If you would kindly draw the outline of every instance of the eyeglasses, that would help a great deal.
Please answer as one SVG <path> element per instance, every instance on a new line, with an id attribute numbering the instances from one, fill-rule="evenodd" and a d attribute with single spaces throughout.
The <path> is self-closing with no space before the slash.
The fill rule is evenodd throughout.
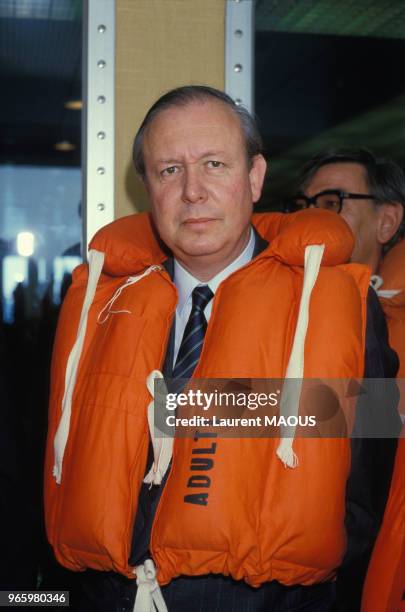
<path id="1" fill-rule="evenodd" d="M 334 190 L 325 190 L 311 197 L 300 194 L 292 198 L 287 204 L 286 211 L 289 212 L 294 212 L 305 209 L 313 206 L 317 208 L 329 210 L 333 212 L 340 213 L 342 208 L 343 202 L 346 199 L 360 200 L 363 199 L 376 200 L 376 198 L 370 194 L 365 194 L 349 193 L 338 190 Z"/>

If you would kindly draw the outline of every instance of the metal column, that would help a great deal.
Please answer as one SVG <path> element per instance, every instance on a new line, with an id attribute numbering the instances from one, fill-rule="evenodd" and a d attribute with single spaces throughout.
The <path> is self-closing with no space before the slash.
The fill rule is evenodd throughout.
<path id="1" fill-rule="evenodd" d="M 252 113 L 254 108 L 254 0 L 227 0 L 226 7 L 225 65 L 225 92 L 234 99 L 236 103 L 244 106 Z"/>
<path id="2" fill-rule="evenodd" d="M 83 32 L 83 109 L 82 148 L 84 243 L 85 247 L 100 228 L 114 219 L 114 100 L 115 74 L 115 0 L 86 0 L 84 9 Z M 83 248 L 84 255 L 87 250 Z"/>

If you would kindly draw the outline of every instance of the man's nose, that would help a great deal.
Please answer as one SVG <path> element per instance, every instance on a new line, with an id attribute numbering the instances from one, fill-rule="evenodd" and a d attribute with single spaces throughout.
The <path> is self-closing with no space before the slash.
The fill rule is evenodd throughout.
<path id="1" fill-rule="evenodd" d="M 207 193 L 205 186 L 203 177 L 201 175 L 201 169 L 197 166 L 190 166 L 185 169 L 183 181 L 183 189 L 182 198 L 185 203 L 196 203 L 200 201 L 204 201 L 206 199 Z"/>

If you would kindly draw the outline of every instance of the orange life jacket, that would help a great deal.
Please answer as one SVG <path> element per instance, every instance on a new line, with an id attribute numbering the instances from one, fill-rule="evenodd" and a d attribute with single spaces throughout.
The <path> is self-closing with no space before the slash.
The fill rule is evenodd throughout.
<path id="1" fill-rule="evenodd" d="M 147 213 L 118 220 L 105 228 L 92 241 L 91 248 L 105 253 L 103 262 L 77 268 L 61 313 L 54 350 L 45 482 L 46 531 L 59 561 L 70 569 L 114 570 L 134 578 L 128 559 L 139 491 L 145 471 L 149 440 L 147 407 L 151 399 L 145 382 L 150 372 L 162 368 L 177 301 L 176 288 L 160 264 L 166 257 L 155 238 Z M 158 568 L 160 584 L 178 575 L 225 574 L 257 586 L 274 579 L 284 584 L 309 584 L 333 577 L 345 551 L 345 486 L 350 465 L 350 442 L 346 439 L 296 439 L 293 446 L 300 465 L 288 470 L 277 455 L 282 445 L 279 439 L 218 439 L 210 477 L 208 504 L 185 504 L 192 452 L 197 448 L 202 457 L 208 444 L 202 440 L 174 439 L 173 464 L 156 514 L 151 540 L 151 551 Z M 308 245 L 326 244 L 321 266 L 308 305 L 308 325 L 302 347 L 303 377 L 340 378 L 362 377 L 364 364 L 365 308 L 369 277 L 366 267 L 341 263 L 349 259 L 354 240 L 347 226 L 337 215 L 314 209 L 287 216 L 272 214 L 255 216 L 253 222 L 270 244 L 260 255 L 222 282 L 215 295 L 211 316 L 195 378 L 281 378 L 287 373 L 296 342 L 299 316 L 303 301 L 304 253 Z"/>
<path id="2" fill-rule="evenodd" d="M 368 570 L 362 600 L 362 612 L 403 612 L 405 608 L 405 477 L 405 440 L 403 436 L 399 441 L 390 492 L 381 529 L 377 538 Z M 405 436 L 405 429 L 402 435 Z"/>

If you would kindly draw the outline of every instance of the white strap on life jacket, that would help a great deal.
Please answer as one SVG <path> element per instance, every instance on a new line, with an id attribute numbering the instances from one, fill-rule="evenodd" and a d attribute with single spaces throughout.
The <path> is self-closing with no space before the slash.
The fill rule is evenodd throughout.
<path id="1" fill-rule="evenodd" d="M 135 567 L 134 572 L 136 574 L 137 592 L 133 612 L 168 612 L 168 610 L 156 578 L 156 569 L 152 559 L 147 559 L 143 564 Z"/>
<path id="2" fill-rule="evenodd" d="M 53 472 L 57 485 L 61 483 L 62 475 L 62 466 L 65 449 L 69 435 L 73 392 L 75 387 L 78 368 L 83 348 L 86 331 L 88 315 L 102 270 L 104 261 L 104 253 L 92 249 L 88 254 L 89 272 L 88 281 L 80 318 L 76 340 L 69 355 L 66 368 L 64 396 L 62 402 L 62 414 L 54 440 L 54 450 L 55 458 Z M 127 279 L 116 291 L 113 296 L 99 314 L 98 321 L 102 325 L 111 314 L 130 311 L 112 311 L 111 307 L 124 289 L 140 280 L 150 273 L 161 269 L 160 265 L 152 265 L 141 274 Z M 105 317 L 101 315 L 107 310 Z"/>
<path id="3" fill-rule="evenodd" d="M 102 271 L 104 260 L 104 253 L 91 249 L 89 252 L 89 274 L 88 281 L 80 318 L 76 340 L 69 355 L 67 363 L 65 378 L 65 389 L 62 404 L 62 414 L 54 440 L 54 450 L 55 460 L 53 470 L 53 474 L 56 480 L 57 484 L 61 484 L 63 458 L 68 437 L 70 424 L 72 398 L 77 376 L 78 366 L 85 338 L 87 323 L 89 309 L 93 301 L 98 281 Z"/>
<path id="4" fill-rule="evenodd" d="M 305 342 L 308 325 L 310 299 L 312 291 L 318 276 L 325 245 L 308 245 L 305 250 L 305 259 L 303 285 L 296 328 L 291 353 L 287 367 L 283 389 L 280 401 L 280 415 L 286 418 L 290 416 L 298 416 L 301 391 L 304 372 L 304 356 Z M 292 447 L 296 426 L 281 426 L 281 439 L 276 454 L 286 467 L 295 468 L 298 464 L 298 458 Z"/>
<path id="5" fill-rule="evenodd" d="M 380 298 L 390 299 L 401 293 L 401 290 L 394 290 L 396 289 L 388 290 L 380 289 L 384 282 L 382 277 L 378 275 L 372 275 L 370 281 L 371 286 L 374 288 L 377 294 Z"/>
<path id="6" fill-rule="evenodd" d="M 154 418 L 155 410 L 155 390 L 154 383 L 155 379 L 163 379 L 162 373 L 157 370 L 153 370 L 148 376 L 146 382 L 149 392 L 153 398 L 148 407 L 148 420 L 150 435 L 153 447 L 154 459 L 151 469 L 145 477 L 143 482 L 153 485 L 160 485 L 165 474 L 169 466 L 172 456 L 174 439 L 172 435 L 168 435 L 157 431 Z M 166 394 L 167 389 L 164 387 Z M 165 397 L 163 393 L 162 399 Z"/>

